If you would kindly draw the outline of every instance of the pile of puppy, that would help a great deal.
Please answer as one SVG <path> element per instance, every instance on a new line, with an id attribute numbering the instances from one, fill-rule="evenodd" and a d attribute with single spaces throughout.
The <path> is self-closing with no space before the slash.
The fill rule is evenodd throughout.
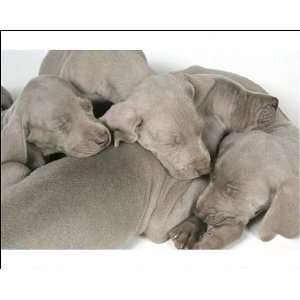
<path id="1" fill-rule="evenodd" d="M 260 239 L 267 241 L 279 234 L 288 238 L 296 237 L 299 233 L 299 131 L 278 108 L 278 100 L 252 81 L 236 74 L 194 66 L 184 70 L 165 74 L 154 74 L 142 51 L 49 51 L 42 63 L 38 76 L 30 81 L 16 100 L 12 101 L 8 92 L 1 87 L 1 242 L 4 249 L 87 249 L 128 248 L 137 236 L 143 235 L 158 244 L 172 238 L 176 247 L 182 249 L 221 249 L 240 237 L 249 221 L 258 215 L 263 214 L 260 229 Z M 57 153 L 65 154 L 64 158 L 54 159 Z"/>

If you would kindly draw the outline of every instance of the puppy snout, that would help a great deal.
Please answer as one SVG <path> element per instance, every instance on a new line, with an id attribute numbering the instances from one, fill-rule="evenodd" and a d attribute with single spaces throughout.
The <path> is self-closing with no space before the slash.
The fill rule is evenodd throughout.
<path id="1" fill-rule="evenodd" d="M 106 146 L 110 144 L 111 138 L 110 133 L 108 131 L 104 131 L 104 132 L 97 133 L 97 134 L 94 139 L 95 143 L 100 146 Z"/>

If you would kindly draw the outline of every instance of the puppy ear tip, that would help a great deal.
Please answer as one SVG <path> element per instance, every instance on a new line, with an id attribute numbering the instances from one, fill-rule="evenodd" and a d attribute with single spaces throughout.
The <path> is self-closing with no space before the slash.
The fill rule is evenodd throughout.
<path id="1" fill-rule="evenodd" d="M 271 233 L 269 232 L 270 233 L 264 232 L 260 232 L 259 236 L 262 241 L 265 242 L 272 240 L 275 236 L 275 235 L 272 231 Z"/>

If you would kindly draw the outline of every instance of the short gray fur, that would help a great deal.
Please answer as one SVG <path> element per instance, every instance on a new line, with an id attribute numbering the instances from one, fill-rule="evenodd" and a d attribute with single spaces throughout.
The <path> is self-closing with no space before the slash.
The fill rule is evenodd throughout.
<path id="1" fill-rule="evenodd" d="M 140 83 L 145 78 L 154 73 L 153 72 L 147 62 L 145 54 L 140 50 L 53 50 L 48 52 L 40 67 L 39 74 L 51 74 L 59 76 L 70 82 L 87 97 L 92 100 L 99 100 L 104 99 L 115 103 L 126 99 L 132 89 Z"/>

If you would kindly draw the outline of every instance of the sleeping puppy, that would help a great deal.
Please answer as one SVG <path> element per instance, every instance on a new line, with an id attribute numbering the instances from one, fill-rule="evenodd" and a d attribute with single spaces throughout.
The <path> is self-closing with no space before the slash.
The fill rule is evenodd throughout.
<path id="1" fill-rule="evenodd" d="M 1 87 L 1 113 L 4 110 L 8 109 L 13 103 L 13 100 L 9 92 L 2 86 Z"/>
<path id="2" fill-rule="evenodd" d="M 83 98 L 77 94 L 73 86 L 64 80 L 58 77 L 50 75 L 44 75 L 33 79 L 26 86 L 20 96 L 8 110 L 6 111 L 2 121 L 1 136 L 1 170 L 6 174 L 8 179 L 1 182 L 7 184 L 14 178 L 15 170 L 12 171 L 12 176 L 8 175 L 12 164 L 22 164 L 21 178 L 23 177 L 24 165 L 26 165 L 25 169 L 34 169 L 44 164 L 44 156 L 58 152 L 62 152 L 69 156 L 78 157 L 86 157 L 94 155 L 107 147 L 110 143 L 110 134 L 108 129 L 98 120 L 94 117 L 92 105 L 88 99 Z"/>
<path id="3" fill-rule="evenodd" d="M 208 183 L 206 177 L 192 180 L 178 180 L 170 176 L 165 169 L 152 154 L 136 144 L 122 144 L 118 149 L 110 147 L 105 151 L 94 156 L 83 159 L 68 157 L 55 161 L 35 170 L 22 181 L 1 191 L 1 244 L 4 249 L 90 249 L 129 248 L 135 240 L 138 235 L 144 235 L 152 241 L 158 243 L 162 243 L 168 239 L 168 231 L 188 217 L 194 204 L 202 191 Z"/>
<path id="4" fill-rule="evenodd" d="M 132 89 L 144 79 L 153 73 L 147 62 L 146 58 L 142 50 L 87 50 L 83 51 L 75 50 L 53 50 L 48 52 L 41 65 L 39 74 L 51 74 L 59 76 L 70 82 L 87 97 L 92 100 L 98 100 L 105 99 L 115 103 L 126 99 Z"/>
<path id="5" fill-rule="evenodd" d="M 121 141 L 128 143 L 138 142 L 141 146 L 153 153 L 172 176 L 178 179 L 192 179 L 209 173 L 211 159 L 214 155 L 218 144 L 222 137 L 229 132 L 241 130 L 247 128 L 266 128 L 275 121 L 278 100 L 270 95 L 248 90 L 241 84 L 221 75 L 209 74 L 188 74 L 182 73 L 165 74 L 149 76 L 140 85 L 136 87 L 126 101 L 114 105 L 101 119 L 114 133 L 114 142 L 117 147 Z M 241 83 L 245 82 L 242 77 Z"/>
<path id="6" fill-rule="evenodd" d="M 295 127 L 293 132 L 275 128 L 268 133 L 257 131 L 251 131 L 243 133 L 233 133 L 229 135 L 222 141 L 214 169 L 211 175 L 211 181 L 197 201 L 195 212 L 197 216 L 206 222 L 209 227 L 208 231 L 200 238 L 198 232 L 198 226 L 195 222 L 196 217 L 192 217 L 170 231 L 170 237 L 174 240 L 176 247 L 191 249 L 218 249 L 223 248 L 240 237 L 248 222 L 262 212 L 266 211 L 260 227 L 260 238 L 265 241 L 271 240 L 278 234 L 288 238 L 296 237 L 299 233 L 300 220 L 299 209 L 299 176 L 298 163 L 295 164 L 295 154 L 299 160 L 299 144 L 298 131 Z"/>

